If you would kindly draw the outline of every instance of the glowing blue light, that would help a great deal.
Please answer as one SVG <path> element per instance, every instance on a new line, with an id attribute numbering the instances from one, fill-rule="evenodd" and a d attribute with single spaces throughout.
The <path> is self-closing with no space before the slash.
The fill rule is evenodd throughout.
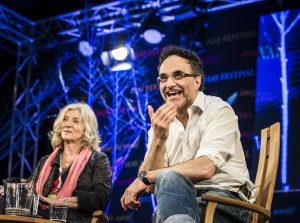
<path id="1" fill-rule="evenodd" d="M 129 70 L 133 67 L 132 66 L 130 62 L 123 62 L 125 63 L 120 63 L 115 65 L 111 67 L 111 71 L 120 71 Z"/>
<path id="2" fill-rule="evenodd" d="M 286 44 L 289 32 L 294 28 L 296 23 L 300 20 L 300 13 L 296 11 L 283 11 L 278 13 L 274 13 L 268 16 L 261 18 L 263 26 L 263 39 L 265 39 L 268 44 L 263 45 L 260 49 L 261 57 L 259 61 L 261 65 L 265 65 L 265 69 L 261 67 L 262 71 L 268 71 L 263 73 L 262 83 L 269 86 L 269 93 L 274 89 L 281 89 L 281 95 L 276 96 L 274 92 L 272 103 L 275 104 L 279 102 L 281 106 L 281 135 L 280 178 L 283 191 L 289 191 L 290 189 L 288 178 L 288 170 L 289 128 L 290 116 L 289 112 L 290 108 L 289 102 L 290 92 L 290 79 L 288 65 L 290 67 L 291 55 Z M 273 36 L 273 31 L 270 27 L 271 27 L 277 31 Z M 265 80 L 268 75 L 268 84 L 266 84 Z M 276 45 L 275 52 L 273 49 L 272 45 Z M 257 87 L 257 92 L 259 91 L 259 87 Z M 271 24 L 267 25 L 266 21 Z M 295 17 L 290 14 L 295 14 Z M 262 50 L 267 49 L 267 52 Z"/>
<path id="3" fill-rule="evenodd" d="M 111 51 L 112 57 L 116 60 L 121 61 L 127 58 L 128 54 L 128 51 L 126 47 L 120 47 L 122 48 L 115 49 Z"/>
<path id="4" fill-rule="evenodd" d="M 151 201 L 153 210 L 153 214 L 154 214 L 157 206 L 155 197 L 153 193 L 151 195 Z"/>
<path id="5" fill-rule="evenodd" d="M 299 18 L 299 15 L 293 22 L 291 25 L 286 25 L 286 21 L 290 11 L 284 11 L 279 13 L 272 13 L 272 17 L 279 31 L 280 35 L 280 43 L 278 49 L 280 54 L 281 72 L 280 83 L 281 81 L 282 99 L 281 109 L 282 113 L 282 133 L 281 138 L 282 142 L 281 153 L 281 181 L 283 185 L 283 189 L 285 190 L 289 189 L 287 182 L 288 164 L 287 166 L 288 158 L 288 137 L 289 115 L 289 100 L 288 102 L 289 94 L 289 88 L 287 68 L 287 64 L 288 60 L 286 56 L 286 44 L 285 40 L 287 34 L 295 24 Z"/>
<path id="6" fill-rule="evenodd" d="M 105 51 L 105 53 L 104 51 L 101 55 L 101 59 L 104 65 L 107 66 L 110 64 L 110 58 L 109 53 Z"/>
<path id="7" fill-rule="evenodd" d="M 246 0 L 242 1 L 231 1 L 234 3 L 231 3 L 219 6 L 214 7 L 210 9 L 207 9 L 208 12 L 213 12 L 217 11 L 231 8 L 240 6 L 253 3 L 263 1 L 261 0 Z"/>
<path id="8" fill-rule="evenodd" d="M 143 34 L 143 37 L 148 43 L 153 44 L 157 44 L 161 42 L 164 36 L 161 32 L 156 29 L 150 29 L 146 30 Z"/>
<path id="9" fill-rule="evenodd" d="M 86 56 L 90 56 L 92 55 L 94 51 L 93 52 L 93 48 L 88 41 L 84 40 L 82 40 L 81 42 L 80 40 L 78 47 L 79 51 L 82 55 L 88 57 Z"/>
<path id="10" fill-rule="evenodd" d="M 238 96 L 238 92 L 234 92 L 233 94 L 228 97 L 227 102 L 228 104 L 232 105 Z"/>
<path id="11" fill-rule="evenodd" d="M 255 144 L 255 146 L 256 150 L 260 150 L 260 136 L 256 135 L 254 136 L 253 137 Z"/>
<path id="12" fill-rule="evenodd" d="M 166 24 L 161 20 L 160 16 L 159 16 L 154 13 L 150 13 L 143 21 L 141 27 L 141 37 L 144 38 L 145 41 L 150 44 L 157 44 L 161 42 L 164 37 L 164 35 L 166 31 Z"/>
<path id="13" fill-rule="evenodd" d="M 125 46 L 110 51 L 106 51 L 101 54 L 101 59 L 104 66 L 109 66 L 111 71 L 119 71 L 130 70 L 132 67 L 131 60 L 135 59 L 134 58 L 134 50 L 131 48 L 127 46 Z"/>
<path id="14" fill-rule="evenodd" d="M 284 185 L 282 189 L 285 193 L 286 192 L 290 191 L 290 186 L 288 185 Z"/>

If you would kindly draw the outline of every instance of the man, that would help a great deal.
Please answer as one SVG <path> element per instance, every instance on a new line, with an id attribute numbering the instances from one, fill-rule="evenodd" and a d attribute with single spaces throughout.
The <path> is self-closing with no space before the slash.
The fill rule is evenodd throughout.
<path id="1" fill-rule="evenodd" d="M 216 97 L 205 95 L 202 91 L 204 87 L 204 75 L 202 62 L 195 53 L 175 46 L 171 46 L 164 49 L 160 57 L 158 78 L 161 95 L 166 102 L 155 111 L 149 104 L 148 109 L 152 127 L 149 131 L 149 141 L 147 153 L 139 171 L 138 177 L 126 190 L 121 199 L 121 204 L 124 210 L 132 209 L 137 210 L 141 204 L 139 198 L 145 191 L 150 192 L 154 189 L 158 207 L 155 214 L 154 222 L 186 222 L 202 222 L 203 210 L 204 203 L 201 199 L 201 195 L 205 193 L 212 193 L 231 198 L 240 199 L 240 195 L 249 198 L 247 194 L 240 191 L 253 191 L 254 185 L 250 180 L 240 139 L 237 117 L 229 104 Z M 216 213 L 215 222 L 246 222 L 249 212 L 227 206 L 219 205 Z"/>

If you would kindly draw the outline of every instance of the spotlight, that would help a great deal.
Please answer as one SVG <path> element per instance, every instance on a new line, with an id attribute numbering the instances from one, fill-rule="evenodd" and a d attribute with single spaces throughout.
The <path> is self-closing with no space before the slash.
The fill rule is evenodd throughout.
<path id="1" fill-rule="evenodd" d="M 78 45 L 78 49 L 81 54 L 86 57 L 90 56 L 92 55 L 94 51 L 93 48 L 89 42 L 85 40 L 81 40 Z"/>
<path id="2" fill-rule="evenodd" d="M 132 68 L 131 61 L 133 58 L 134 60 L 134 52 L 132 48 L 127 46 L 124 46 L 110 51 L 106 51 L 102 52 L 101 57 L 102 62 L 105 66 L 109 66 L 111 71 L 117 71 L 128 70 Z"/>
<path id="3" fill-rule="evenodd" d="M 166 26 L 164 22 L 157 16 L 153 13 L 152 13 L 147 17 L 146 17 L 142 23 L 141 28 L 141 35 L 145 40 L 147 42 L 150 44 L 156 44 L 160 43 L 165 36 Z"/>
<path id="4" fill-rule="evenodd" d="M 125 59 L 126 59 L 126 58 L 128 55 L 128 51 L 126 47 L 120 47 L 122 48 L 115 49 L 111 51 L 112 57 L 116 60 L 121 61 Z"/>

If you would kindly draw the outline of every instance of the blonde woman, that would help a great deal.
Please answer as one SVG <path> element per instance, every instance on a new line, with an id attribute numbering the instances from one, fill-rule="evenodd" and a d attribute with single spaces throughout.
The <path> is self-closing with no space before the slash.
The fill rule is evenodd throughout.
<path id="1" fill-rule="evenodd" d="M 111 193 L 111 171 L 109 161 L 105 154 L 97 151 L 101 140 L 98 131 L 98 126 L 96 116 L 90 107 L 84 103 L 73 103 L 62 108 L 54 123 L 53 129 L 50 133 L 50 138 L 54 151 L 48 156 L 42 157 L 31 179 L 34 182 L 36 190 L 44 204 L 41 204 L 42 209 L 39 213 L 45 216 L 49 209 L 49 204 L 56 206 L 65 206 L 69 208 L 68 213 L 68 222 L 90 222 L 93 211 L 101 209 L 102 210 L 106 209 Z"/>

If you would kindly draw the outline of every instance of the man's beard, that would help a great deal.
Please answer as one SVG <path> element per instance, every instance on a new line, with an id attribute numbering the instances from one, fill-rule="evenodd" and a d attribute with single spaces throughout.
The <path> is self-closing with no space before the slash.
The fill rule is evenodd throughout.
<path id="1" fill-rule="evenodd" d="M 187 96 L 186 98 L 185 96 L 183 102 L 179 105 L 177 105 L 177 110 L 179 113 L 186 112 L 188 108 L 192 105 L 191 97 Z"/>

